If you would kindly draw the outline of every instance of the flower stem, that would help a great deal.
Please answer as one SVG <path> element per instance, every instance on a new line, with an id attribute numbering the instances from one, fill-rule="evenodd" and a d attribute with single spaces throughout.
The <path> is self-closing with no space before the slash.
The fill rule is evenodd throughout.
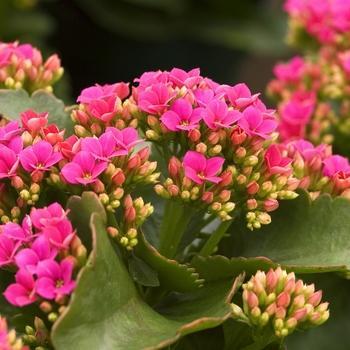
<path id="1" fill-rule="evenodd" d="M 160 239 L 159 252 L 163 255 L 169 258 L 172 258 L 176 255 L 178 247 L 184 234 L 188 224 L 191 218 L 194 210 L 182 202 L 177 201 L 173 200 L 168 200 L 165 207 L 163 218 L 160 229 L 160 233 L 159 237 Z"/>
<path id="2" fill-rule="evenodd" d="M 198 255 L 206 257 L 210 255 L 214 252 L 216 247 L 219 243 L 225 234 L 232 222 L 232 220 L 228 220 L 228 221 L 221 222 L 219 226 L 210 236 L 198 254 Z"/>

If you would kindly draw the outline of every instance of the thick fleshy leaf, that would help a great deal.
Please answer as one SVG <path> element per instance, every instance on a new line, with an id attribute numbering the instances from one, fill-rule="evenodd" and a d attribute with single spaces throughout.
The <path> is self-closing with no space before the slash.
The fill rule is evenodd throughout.
<path id="1" fill-rule="evenodd" d="M 316 200 L 312 202 L 306 193 L 302 192 L 297 199 L 283 202 L 278 210 L 272 213 L 272 223 L 252 232 L 245 228 L 243 219 L 235 221 L 229 230 L 231 234 L 229 238 L 223 240 L 219 252 L 227 256 L 235 256 L 254 257 L 265 256 L 273 261 L 300 273 L 335 271 L 345 271 L 350 269 L 350 241 L 349 237 L 350 227 L 350 201 L 344 198 L 333 199 L 328 195 L 322 195 Z"/>
<path id="2" fill-rule="evenodd" d="M 173 291 L 184 292 L 194 290 L 201 286 L 203 282 L 199 277 L 198 273 L 196 273 L 194 268 L 187 265 L 178 263 L 176 260 L 170 259 L 163 256 L 150 244 L 146 240 L 144 236 L 140 233 L 139 238 L 139 242 L 135 249 L 135 254 L 144 261 L 157 272 L 160 283 L 163 288 Z"/>
<path id="3" fill-rule="evenodd" d="M 86 267 L 80 273 L 77 287 L 73 295 L 69 306 L 54 325 L 52 340 L 56 350 L 109 349 L 136 349 L 160 349 L 177 341 L 181 336 L 208 328 L 216 327 L 230 317 L 230 309 L 229 302 L 241 282 L 238 278 L 232 288 L 232 278 L 208 284 L 190 293 L 172 295 L 172 303 L 163 303 L 160 311 L 156 311 L 146 304 L 139 295 L 121 258 L 112 246 L 105 229 L 106 224 L 103 216 L 98 213 L 92 213 L 91 220 L 93 239 L 93 249 Z M 83 213 L 81 207 L 78 213 Z"/>
<path id="4" fill-rule="evenodd" d="M 18 90 L 0 90 L 0 114 L 4 116 L 6 119 L 13 120 L 20 120 L 20 113 L 31 108 L 36 112 L 49 112 L 49 123 L 54 123 L 61 129 L 66 129 L 65 135 L 68 136 L 72 134 L 73 126 L 70 116 L 63 102 L 54 96 L 54 95 L 43 90 L 39 90 L 35 92 L 30 96 L 25 90 L 20 89 Z"/>
<path id="5" fill-rule="evenodd" d="M 83 243 L 88 249 L 90 251 L 92 247 L 92 243 L 90 227 L 90 218 L 93 213 L 98 213 L 104 221 L 106 218 L 106 213 L 104 208 L 94 192 L 83 192 L 82 196 L 72 196 L 68 201 L 67 206 L 69 219 L 71 220 L 73 227 L 77 228 L 78 234 Z"/>

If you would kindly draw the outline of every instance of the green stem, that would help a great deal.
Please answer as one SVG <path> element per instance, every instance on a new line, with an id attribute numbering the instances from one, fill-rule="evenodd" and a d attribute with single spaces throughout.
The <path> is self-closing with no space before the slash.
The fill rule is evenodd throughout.
<path id="1" fill-rule="evenodd" d="M 206 257 L 212 254 L 219 243 L 225 234 L 232 222 L 232 220 L 228 220 L 221 223 L 217 229 L 212 233 L 200 251 L 198 255 Z"/>
<path id="2" fill-rule="evenodd" d="M 178 247 L 184 234 L 188 224 L 192 216 L 193 210 L 183 203 L 173 200 L 168 200 L 165 207 L 163 218 L 160 229 L 160 239 L 159 252 L 163 255 L 169 258 L 173 258 L 176 255 Z"/>

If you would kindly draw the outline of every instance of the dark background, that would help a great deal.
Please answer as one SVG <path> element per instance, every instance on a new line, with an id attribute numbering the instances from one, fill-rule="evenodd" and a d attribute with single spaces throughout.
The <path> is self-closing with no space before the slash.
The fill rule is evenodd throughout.
<path id="1" fill-rule="evenodd" d="M 18 39 L 38 45 L 45 53 L 58 52 L 66 71 L 65 80 L 59 88 L 59 96 L 77 96 L 82 88 L 97 83 L 109 83 L 122 80 L 128 82 L 146 70 L 169 69 L 175 66 L 185 69 L 200 67 L 203 74 L 223 83 L 231 84 L 243 81 L 247 83 L 253 91 L 264 91 L 266 83 L 270 79 L 272 66 L 276 60 L 289 56 L 284 41 L 286 18 L 281 9 L 283 1 L 275 0 L 0 0 L 0 39 L 6 41 Z"/>

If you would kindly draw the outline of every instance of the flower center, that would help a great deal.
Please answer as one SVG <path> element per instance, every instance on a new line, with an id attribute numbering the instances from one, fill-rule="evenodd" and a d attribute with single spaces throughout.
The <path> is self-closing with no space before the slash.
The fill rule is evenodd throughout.
<path id="1" fill-rule="evenodd" d="M 91 179 L 92 177 L 91 173 L 84 173 L 83 176 L 84 179 Z"/>
<path id="2" fill-rule="evenodd" d="M 204 173 L 202 172 L 198 173 L 197 175 L 200 179 L 205 180 L 205 178 L 206 178 Z"/>
<path id="3" fill-rule="evenodd" d="M 189 124 L 189 122 L 185 120 L 184 119 L 181 123 L 182 126 L 188 126 Z"/>
<path id="4" fill-rule="evenodd" d="M 64 285 L 64 281 L 59 279 L 58 281 L 57 279 L 55 286 L 57 287 L 55 288 L 60 288 Z"/>

